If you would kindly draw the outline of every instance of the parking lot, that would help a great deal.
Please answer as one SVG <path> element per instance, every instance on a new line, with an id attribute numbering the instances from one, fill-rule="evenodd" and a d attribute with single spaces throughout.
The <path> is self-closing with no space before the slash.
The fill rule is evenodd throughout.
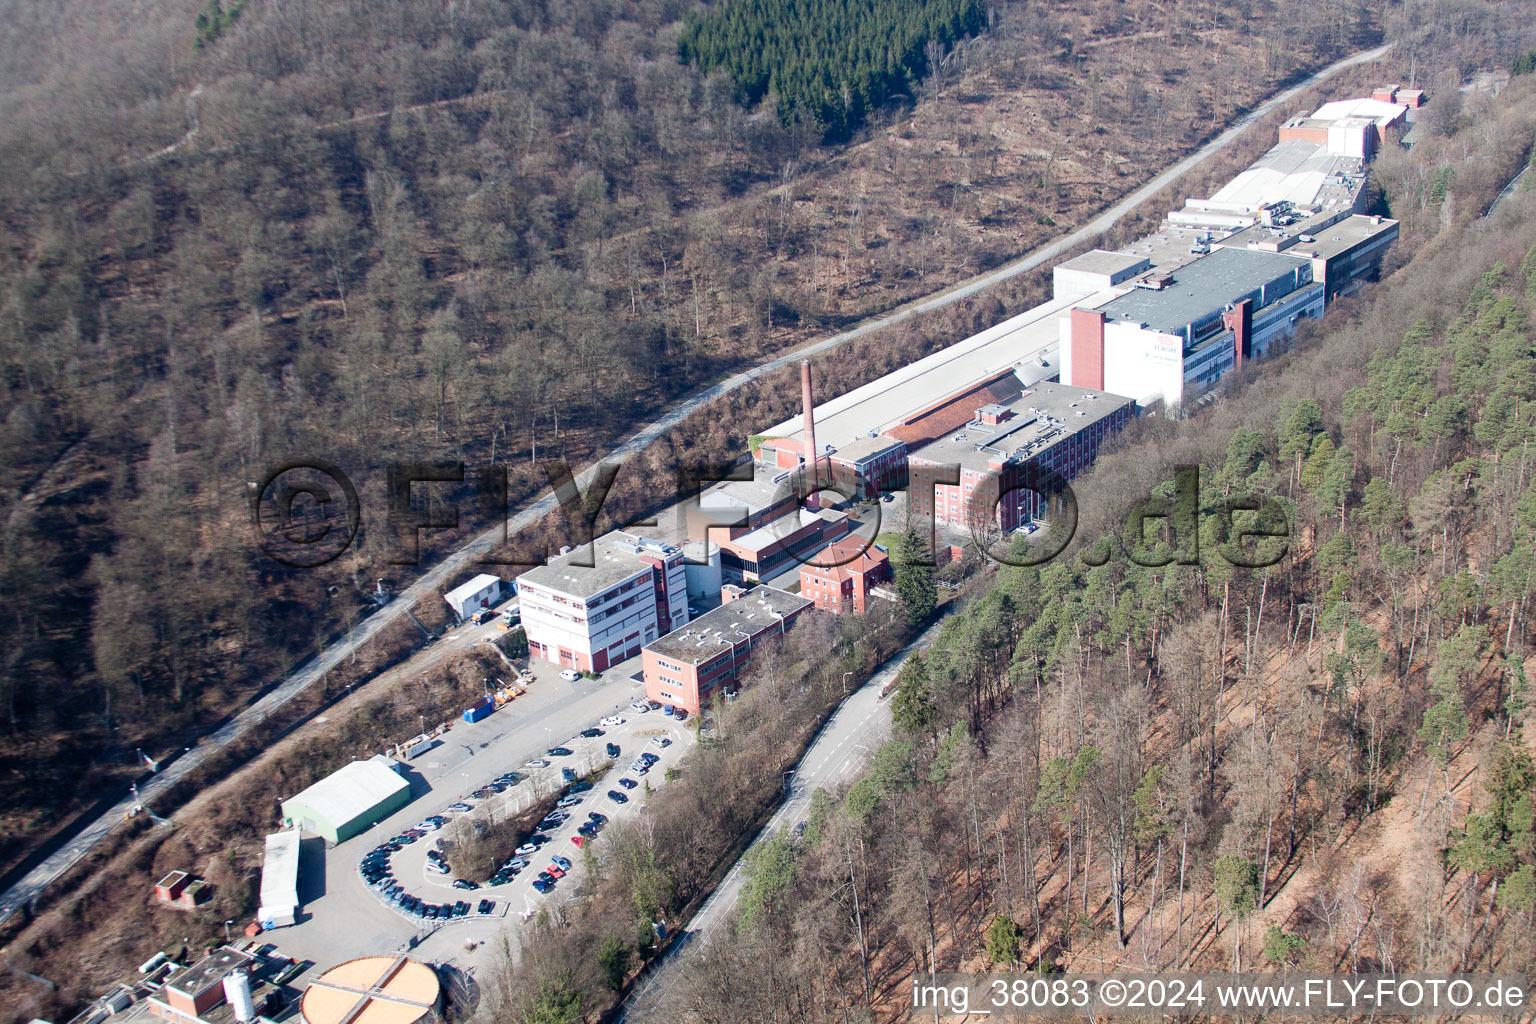
<path id="1" fill-rule="evenodd" d="M 457 723 L 442 744 L 412 761 L 412 802 L 367 832 L 303 862 L 300 886 L 304 906 L 297 925 L 270 933 L 285 954 L 323 964 L 375 952 L 416 947 L 421 955 L 464 963 L 466 947 L 478 946 L 485 957 L 503 944 L 489 941 L 552 902 L 564 901 L 581 886 L 586 869 L 586 853 L 571 841 L 593 810 L 609 819 L 608 828 L 643 810 L 647 793 L 664 785 L 664 775 L 694 743 L 694 729 L 657 711 L 635 712 L 628 704 L 640 698 L 640 687 L 627 676 L 638 669 L 638 658 L 591 680 L 559 680 L 557 666 L 534 662 L 535 680 L 528 693 L 479 723 Z M 500 884 L 472 889 L 453 887 L 453 877 L 428 871 L 428 852 L 436 840 L 474 820 L 503 821 L 564 786 L 562 767 L 581 776 L 608 768 L 567 810 L 570 817 L 541 833 L 546 838 L 526 867 Z M 459 916 L 437 919 L 410 912 L 365 882 L 359 867 L 368 853 L 432 816 L 443 816 L 447 826 L 388 853 L 387 870 L 401 892 L 434 907 L 468 904 Z M 556 854 L 571 863 L 543 894 L 532 885 L 538 873 L 548 870 Z M 522 777 L 514 784 L 478 799 L 471 794 L 511 771 Z M 615 714 L 623 723 L 604 726 L 602 736 L 570 736 Z M 643 750 L 654 754 L 657 764 L 642 776 L 631 767 Z M 595 856 L 602 856 L 602 830 L 589 840 Z M 447 808 L 462 802 L 471 806 L 468 811 L 447 814 Z M 553 758 L 544 752 L 556 745 L 571 752 Z M 620 748 L 617 759 L 606 756 L 609 742 Z M 495 901 L 488 913 L 480 912 L 481 900 Z M 623 803 L 608 797 L 610 789 L 625 796 Z"/>

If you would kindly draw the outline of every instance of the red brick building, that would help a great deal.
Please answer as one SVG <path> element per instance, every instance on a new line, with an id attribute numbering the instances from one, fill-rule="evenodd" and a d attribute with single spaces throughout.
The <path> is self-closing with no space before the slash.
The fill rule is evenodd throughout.
<path id="1" fill-rule="evenodd" d="M 891 579 L 888 552 L 872 545 L 867 548 L 859 537 L 848 537 L 833 544 L 813 558 L 816 564 L 803 564 L 800 571 L 800 595 L 812 601 L 816 609 L 834 614 L 865 614 L 872 588 Z"/>
<path id="2" fill-rule="evenodd" d="M 756 645 L 786 632 L 790 623 L 813 606 L 810 600 L 771 587 L 759 586 L 693 620 L 690 624 L 648 644 L 641 650 L 646 695 L 649 699 L 685 708 L 695 715 L 721 689 L 738 678 Z"/>
<path id="3" fill-rule="evenodd" d="M 972 408 L 969 416 L 957 417 L 954 408 L 945 409 L 937 421 L 945 433 L 910 456 L 910 508 L 915 513 L 932 517 L 941 528 L 1010 532 L 1044 513 L 1046 502 L 1035 487 L 1048 487 L 1051 480 L 1070 480 L 1093 464 L 1101 445 L 1126 425 L 1135 413 L 1130 399 L 1092 389 L 1045 382 L 1027 390 L 1015 388 L 1013 395 Z M 914 421 L 911 428 L 938 432 L 922 421 Z"/>

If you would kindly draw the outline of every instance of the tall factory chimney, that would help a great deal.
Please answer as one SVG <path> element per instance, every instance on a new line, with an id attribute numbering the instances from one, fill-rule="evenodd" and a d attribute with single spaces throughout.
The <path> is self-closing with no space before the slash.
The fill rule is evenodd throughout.
<path id="1" fill-rule="evenodd" d="M 810 359 L 805 359 L 802 363 L 803 442 L 807 464 L 810 474 L 804 481 L 809 496 L 806 502 L 807 507 L 813 510 L 820 508 L 817 493 L 819 489 L 818 454 L 814 431 L 814 417 Z"/>

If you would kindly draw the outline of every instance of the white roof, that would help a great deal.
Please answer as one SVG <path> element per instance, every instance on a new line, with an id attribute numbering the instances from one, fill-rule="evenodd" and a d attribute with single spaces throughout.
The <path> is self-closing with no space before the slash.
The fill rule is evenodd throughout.
<path id="1" fill-rule="evenodd" d="M 392 769 L 386 758 L 375 758 L 364 761 L 355 761 L 289 799 L 301 803 L 319 818 L 335 826 L 339 826 L 357 817 L 399 791 L 408 789 L 409 783 Z"/>
<path id="2" fill-rule="evenodd" d="M 260 889 L 260 903 L 263 908 L 292 911 L 299 903 L 297 889 L 300 849 L 300 829 L 291 829 L 267 835 L 265 843 L 265 852 Z"/>
<path id="3" fill-rule="evenodd" d="M 445 596 L 447 601 L 456 608 L 465 601 L 477 595 L 492 585 L 500 585 L 502 581 L 496 576 L 488 574 L 479 574 L 467 582 L 448 592 Z"/>
<path id="4" fill-rule="evenodd" d="M 1408 108 L 1404 105 L 1389 103 L 1369 98 L 1359 98 L 1331 102 L 1322 106 L 1312 115 L 1314 119 L 1325 120 L 1337 120 L 1350 117 L 1359 117 L 1371 119 L 1380 125 L 1384 126 L 1405 113 Z"/>

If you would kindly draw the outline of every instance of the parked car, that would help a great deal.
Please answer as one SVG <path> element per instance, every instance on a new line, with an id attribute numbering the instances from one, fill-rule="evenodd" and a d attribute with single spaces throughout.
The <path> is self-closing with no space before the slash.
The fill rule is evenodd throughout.
<path id="1" fill-rule="evenodd" d="M 563 757 L 572 755 L 573 751 L 569 748 L 561 746 L 551 747 L 546 753 L 549 757 Z"/>
<path id="2" fill-rule="evenodd" d="M 624 794 L 616 790 L 610 790 L 607 794 L 608 798 L 614 802 L 622 804 L 628 802 L 628 797 Z"/>
<path id="3" fill-rule="evenodd" d="M 686 709 L 680 707 L 676 709 L 675 708 L 674 717 L 680 722 L 688 720 L 689 715 Z"/>
<path id="4" fill-rule="evenodd" d="M 509 771 L 498 778 L 497 781 L 509 784 L 515 784 L 521 781 L 523 776 L 515 771 Z"/>
<path id="5" fill-rule="evenodd" d="M 485 786 L 475 790 L 471 795 L 478 799 L 485 799 L 497 792 L 489 786 Z"/>
<path id="6" fill-rule="evenodd" d="M 568 815 L 558 811 L 554 811 L 541 820 L 540 827 L 547 829 L 557 827 L 567 819 Z"/>
<path id="7" fill-rule="evenodd" d="M 426 864 L 426 872 L 437 875 L 445 875 L 450 873 L 450 868 L 444 863 L 436 861 L 428 861 Z"/>
<path id="8" fill-rule="evenodd" d="M 565 870 L 556 865 L 551 864 L 545 871 L 556 879 L 563 877 L 566 873 Z"/>
<path id="9" fill-rule="evenodd" d="M 582 802 L 582 798 L 578 796 L 566 796 L 557 802 L 557 806 L 562 808 L 576 806 Z"/>
<path id="10" fill-rule="evenodd" d="M 575 782 L 577 778 L 577 774 L 575 770 L 570 768 L 562 768 L 562 782 L 569 783 Z"/>
<path id="11" fill-rule="evenodd" d="M 572 861 L 562 856 L 556 855 L 551 858 L 554 863 L 563 869 L 568 870 L 571 868 Z"/>
<path id="12" fill-rule="evenodd" d="M 661 702 L 648 699 L 646 702 L 650 710 L 658 710 L 663 706 Z"/>
<path id="13" fill-rule="evenodd" d="M 573 794 L 587 791 L 592 788 L 592 784 L 584 780 L 579 780 L 572 783 L 569 787 L 569 792 Z"/>
<path id="14" fill-rule="evenodd" d="M 535 758 L 526 763 L 524 767 L 527 768 L 540 768 L 549 766 L 551 762 L 541 758 Z"/>
<path id="15" fill-rule="evenodd" d="M 588 819 L 600 825 L 606 825 L 609 819 L 605 815 L 594 811 L 587 814 Z"/>
<path id="16" fill-rule="evenodd" d="M 488 899 L 481 899 L 477 905 L 477 912 L 480 914 L 487 914 L 493 912 L 495 905 L 495 901 Z"/>
<path id="17" fill-rule="evenodd" d="M 615 715 L 605 717 L 601 719 L 599 725 L 605 727 L 615 727 L 624 725 L 626 720 L 620 716 Z"/>
<path id="18" fill-rule="evenodd" d="M 577 830 L 579 835 L 588 837 L 595 836 L 600 827 L 596 823 L 588 821 L 582 824 Z"/>
<path id="19" fill-rule="evenodd" d="M 464 901 L 458 901 L 453 905 L 452 912 L 454 917 L 461 917 L 466 915 L 470 909 L 468 903 Z"/>
<path id="20" fill-rule="evenodd" d="M 638 783 L 633 779 L 627 777 L 623 777 L 618 780 L 618 785 L 625 789 L 633 789 L 638 788 Z"/>
<path id="21" fill-rule="evenodd" d="M 669 717 L 672 715 L 674 708 L 672 704 L 665 704 L 662 709 L 664 715 Z"/>
<path id="22" fill-rule="evenodd" d="M 650 709 L 649 705 L 640 701 L 635 701 L 630 704 L 629 707 L 638 713 L 647 713 Z"/>
<path id="23" fill-rule="evenodd" d="M 522 857 L 516 857 L 506 863 L 503 867 L 504 870 L 518 871 L 528 866 L 530 861 Z"/>
<path id="24" fill-rule="evenodd" d="M 597 728 L 590 728 L 582 731 L 579 735 L 585 738 L 592 738 L 604 735 L 604 730 Z"/>
<path id="25" fill-rule="evenodd" d="M 673 744 L 669 738 L 663 736 L 658 736 L 651 739 L 651 744 L 663 750 Z"/>
<path id="26" fill-rule="evenodd" d="M 462 813 L 467 812 L 472 809 L 473 805 L 462 801 L 447 808 L 447 812 L 458 813 Z"/>
<path id="27" fill-rule="evenodd" d="M 620 746 L 617 744 L 609 741 L 606 745 L 606 755 L 611 758 L 616 758 L 620 756 L 621 750 Z"/>
<path id="28" fill-rule="evenodd" d="M 467 879 L 456 879 L 452 884 L 454 888 L 464 890 L 474 890 L 479 888 L 478 884 Z"/>
<path id="29" fill-rule="evenodd" d="M 520 856 L 531 855 L 537 852 L 538 848 L 536 844 L 530 842 L 518 847 L 514 853 Z"/>
<path id="30" fill-rule="evenodd" d="M 565 669 L 560 672 L 560 678 L 565 681 L 573 682 L 581 678 L 581 673 L 575 670 L 569 669 Z"/>
<path id="31" fill-rule="evenodd" d="M 537 880 L 548 883 L 553 883 L 555 877 L 546 870 L 538 873 Z"/>
<path id="32" fill-rule="evenodd" d="M 529 842 L 538 847 L 551 840 L 548 836 L 541 834 L 536 834 L 529 837 Z"/>
<path id="33" fill-rule="evenodd" d="M 553 886 L 553 881 L 546 882 L 541 879 L 537 879 L 532 883 L 534 889 L 541 893 L 547 893 Z"/>

